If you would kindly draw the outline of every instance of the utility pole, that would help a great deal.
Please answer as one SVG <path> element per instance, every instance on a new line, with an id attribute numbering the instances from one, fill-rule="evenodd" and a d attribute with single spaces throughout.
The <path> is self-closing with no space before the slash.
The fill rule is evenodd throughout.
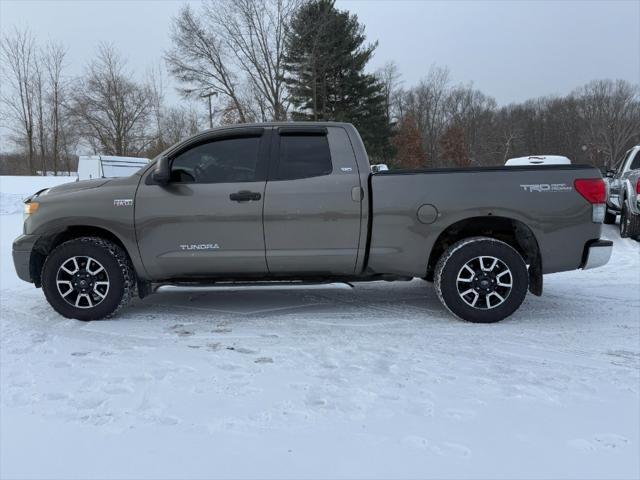
<path id="1" fill-rule="evenodd" d="M 211 97 L 213 96 L 217 96 L 218 92 L 212 90 L 208 93 L 205 93 L 201 95 L 200 94 L 201 98 L 205 98 L 205 96 L 208 100 L 209 116 L 209 127 L 213 129 L 213 114 L 212 101 Z"/>

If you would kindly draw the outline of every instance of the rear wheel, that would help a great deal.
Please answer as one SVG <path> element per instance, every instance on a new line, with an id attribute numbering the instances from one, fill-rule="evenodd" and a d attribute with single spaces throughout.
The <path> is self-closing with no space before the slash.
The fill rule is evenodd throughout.
<path id="1" fill-rule="evenodd" d="M 501 241 L 486 237 L 472 237 L 458 242 L 447 249 L 436 265 L 435 276 L 435 286 L 438 296 L 447 309 L 460 318 L 474 323 L 490 323 L 499 321 L 509 316 L 518 309 L 525 297 L 528 287 L 528 274 L 525 261 L 519 253 L 509 245 Z"/>
<path id="2" fill-rule="evenodd" d="M 95 320 L 109 317 L 129 302 L 135 290 L 135 276 L 127 255 L 121 247 L 114 243 L 98 237 L 82 237 L 64 243 L 55 248 L 47 258 L 42 270 L 42 288 L 49 303 L 61 316 L 82 320 Z"/>

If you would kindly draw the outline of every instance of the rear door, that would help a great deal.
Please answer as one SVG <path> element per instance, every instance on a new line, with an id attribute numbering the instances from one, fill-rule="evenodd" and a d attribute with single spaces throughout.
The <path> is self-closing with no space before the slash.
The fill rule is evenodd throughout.
<path id="1" fill-rule="evenodd" d="M 262 214 L 268 155 L 268 137 L 261 128 L 237 129 L 192 144 L 171 155 L 171 182 L 167 185 L 158 185 L 153 182 L 148 171 L 141 183 L 135 198 L 136 233 L 140 252 L 146 271 L 155 279 L 230 276 L 264 276 L 267 272 L 265 256 Z"/>
<path id="2" fill-rule="evenodd" d="M 271 161 L 265 195 L 264 220 L 266 255 L 269 273 L 279 275 L 349 275 L 354 273 L 360 239 L 360 227 L 362 192 L 355 157 L 347 134 L 343 128 L 337 127 L 322 128 L 316 127 L 280 127 L 273 134 Z"/>

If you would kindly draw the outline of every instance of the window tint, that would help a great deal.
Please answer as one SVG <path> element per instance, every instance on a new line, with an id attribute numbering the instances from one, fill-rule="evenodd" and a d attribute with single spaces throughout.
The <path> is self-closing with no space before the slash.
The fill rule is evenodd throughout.
<path id="1" fill-rule="evenodd" d="M 637 151 L 635 154 L 635 158 L 633 159 L 631 163 L 630 170 L 640 169 L 640 151 Z"/>
<path id="2" fill-rule="evenodd" d="M 306 178 L 318 176 L 327 175 L 332 172 L 332 165 L 327 137 L 324 135 L 284 135 L 280 137 L 280 151 L 278 169 L 275 179 L 282 180 L 289 180 Z"/>
<path id="3" fill-rule="evenodd" d="M 222 183 L 249 182 L 257 180 L 256 175 L 260 137 L 252 137 L 248 138 L 236 138 L 212 141 L 195 147 L 177 156 L 172 163 L 171 180 L 176 182 L 191 183 Z"/>

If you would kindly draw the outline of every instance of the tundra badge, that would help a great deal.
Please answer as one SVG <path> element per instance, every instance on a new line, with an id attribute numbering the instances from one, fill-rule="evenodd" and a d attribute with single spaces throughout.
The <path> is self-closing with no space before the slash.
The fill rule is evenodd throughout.
<path id="1" fill-rule="evenodd" d="M 219 245 L 217 243 L 209 244 L 183 244 L 179 245 L 181 249 L 182 250 L 215 250 L 220 249 Z"/>

